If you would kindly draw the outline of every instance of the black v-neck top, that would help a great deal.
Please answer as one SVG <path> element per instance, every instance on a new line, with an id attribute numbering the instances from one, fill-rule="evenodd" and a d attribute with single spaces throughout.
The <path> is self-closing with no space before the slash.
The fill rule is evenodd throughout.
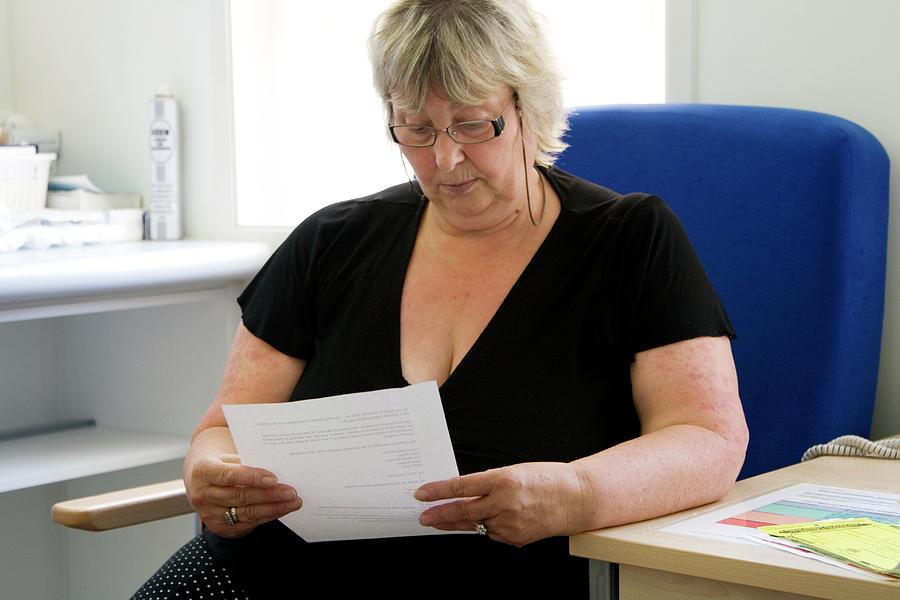
<path id="1" fill-rule="evenodd" d="M 439 390 L 460 474 L 529 461 L 573 461 L 640 435 L 640 425 L 631 396 L 630 367 L 636 352 L 699 336 L 735 336 L 730 323 L 692 247 L 674 214 L 656 197 L 643 194 L 620 195 L 554 168 L 542 170 L 563 203 L 557 221 L 480 336 Z M 296 400 L 407 385 L 400 365 L 400 305 L 404 278 L 426 201 L 407 183 L 367 197 L 324 208 L 296 228 L 239 297 L 245 327 L 283 353 L 308 361 L 291 399 Z M 584 561 L 568 556 L 566 538 L 549 539 L 517 549 L 475 536 L 438 536 L 307 544 L 278 523 L 261 528 L 236 545 L 207 534 L 215 553 L 238 564 L 249 559 L 237 546 L 252 547 L 257 569 L 279 556 L 304 556 L 307 561 L 365 558 L 392 561 L 421 574 L 424 586 L 434 576 L 445 586 L 448 578 L 461 577 L 460 590 L 472 594 L 471 577 L 488 564 L 493 577 L 502 577 L 498 593 L 506 594 L 517 585 L 530 594 L 545 585 L 556 594 L 587 594 L 587 569 Z"/>

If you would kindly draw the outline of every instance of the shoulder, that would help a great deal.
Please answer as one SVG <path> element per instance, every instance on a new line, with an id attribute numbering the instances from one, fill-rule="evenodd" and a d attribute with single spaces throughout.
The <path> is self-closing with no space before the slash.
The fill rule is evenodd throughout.
<path id="1" fill-rule="evenodd" d="M 329 228 L 345 226 L 355 221 L 389 221 L 398 214 L 415 211 L 421 207 L 422 201 L 419 194 L 407 183 L 397 185 L 367 196 L 335 203 L 318 210 L 298 225 L 298 229 L 312 229 Z"/>
<path id="2" fill-rule="evenodd" d="M 296 226 L 286 241 L 288 244 L 303 246 L 309 248 L 327 246 L 346 236 L 357 236 L 366 231 L 372 232 L 390 228 L 398 228 L 408 218 L 414 218 L 421 209 L 423 202 L 421 198 L 409 183 L 403 183 L 364 197 L 335 203 L 318 210 Z"/>
<path id="3" fill-rule="evenodd" d="M 680 227 L 677 217 L 661 198 L 653 194 L 642 192 L 621 193 L 602 186 L 552 166 L 545 172 L 559 194 L 565 210 L 578 216 L 581 223 L 586 227 L 601 226 L 605 227 L 652 230 L 661 227 Z"/>

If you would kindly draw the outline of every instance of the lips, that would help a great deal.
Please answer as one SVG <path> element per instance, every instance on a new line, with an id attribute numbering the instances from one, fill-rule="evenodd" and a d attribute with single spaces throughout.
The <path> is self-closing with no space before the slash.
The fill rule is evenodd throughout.
<path id="1" fill-rule="evenodd" d="M 461 194 L 469 191 L 474 184 L 476 180 L 472 179 L 458 183 L 445 183 L 441 185 L 444 189 L 453 194 Z"/>

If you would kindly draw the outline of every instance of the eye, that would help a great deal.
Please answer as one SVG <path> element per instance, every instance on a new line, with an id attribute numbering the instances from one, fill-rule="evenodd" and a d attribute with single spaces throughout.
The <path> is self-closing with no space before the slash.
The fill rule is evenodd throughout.
<path id="1" fill-rule="evenodd" d="M 490 128 L 490 122 L 482 120 L 478 120 L 476 121 L 468 121 L 459 123 L 453 127 L 459 132 L 467 135 L 474 134 L 485 131 L 486 129 Z"/>
<path id="2" fill-rule="evenodd" d="M 485 141 L 495 136 L 491 122 L 482 120 L 477 121 L 467 121 L 456 124 L 453 128 L 453 135 L 456 140 L 462 143 L 475 143 Z"/>

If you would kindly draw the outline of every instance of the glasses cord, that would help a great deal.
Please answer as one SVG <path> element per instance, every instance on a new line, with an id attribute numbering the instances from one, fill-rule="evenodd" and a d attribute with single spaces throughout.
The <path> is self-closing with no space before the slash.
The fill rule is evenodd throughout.
<path id="1" fill-rule="evenodd" d="M 536 221 L 533 215 L 530 193 L 530 188 L 528 180 L 528 169 L 524 141 L 524 137 L 522 134 L 522 121 L 520 116 L 519 122 L 520 126 L 519 130 L 522 147 L 522 154 L 526 188 L 526 192 L 527 206 L 529 218 L 533 226 L 538 226 L 542 220 L 546 207 L 546 193 L 543 178 L 538 171 L 538 178 L 540 183 L 542 195 L 542 206 L 540 218 Z"/>
<path id="2" fill-rule="evenodd" d="M 426 201 L 426 198 L 424 194 L 421 190 L 417 191 L 413 183 L 413 181 L 408 172 L 402 151 L 402 150 L 398 153 L 400 154 L 401 164 L 409 184 L 410 189 L 413 194 L 419 196 L 422 201 Z"/>

